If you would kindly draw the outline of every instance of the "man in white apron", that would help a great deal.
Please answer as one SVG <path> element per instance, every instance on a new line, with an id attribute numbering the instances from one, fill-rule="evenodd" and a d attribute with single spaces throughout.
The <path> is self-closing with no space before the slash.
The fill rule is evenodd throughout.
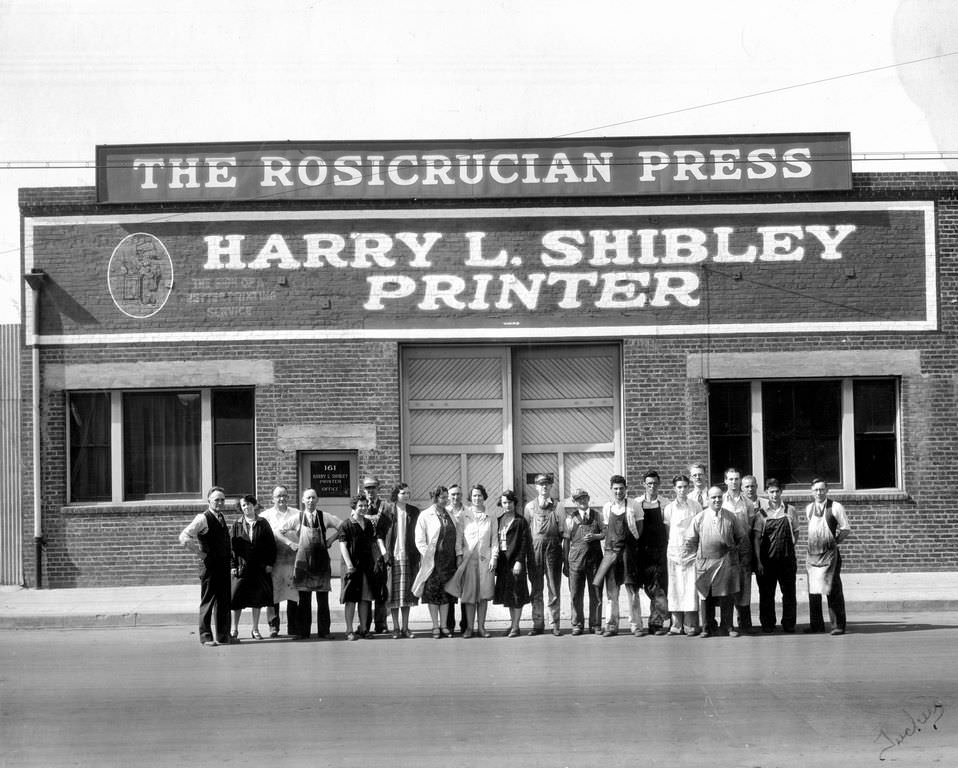
<path id="1" fill-rule="evenodd" d="M 828 498 L 828 486 L 826 482 L 817 478 L 812 481 L 811 490 L 814 501 L 806 506 L 805 515 L 808 522 L 808 549 L 807 564 L 810 622 L 804 633 L 816 633 L 825 631 L 822 609 L 822 596 L 826 596 L 830 617 L 832 635 L 844 635 L 846 628 L 845 602 L 840 574 L 841 568 L 841 557 L 838 545 L 850 535 L 850 527 L 843 505 Z"/>

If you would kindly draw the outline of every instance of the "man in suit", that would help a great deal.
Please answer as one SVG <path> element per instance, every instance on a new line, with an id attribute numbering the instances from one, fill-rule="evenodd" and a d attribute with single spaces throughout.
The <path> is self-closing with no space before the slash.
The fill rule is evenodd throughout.
<path id="1" fill-rule="evenodd" d="M 590 496 L 584 489 L 576 488 L 571 497 L 575 509 L 566 516 L 563 546 L 565 564 L 563 570 L 569 581 L 572 611 L 572 636 L 579 636 L 586 630 L 584 612 L 584 592 L 587 585 L 589 593 L 589 617 L 588 632 L 594 634 L 602 633 L 602 587 L 593 583 L 599 565 L 602 559 L 602 543 L 605 533 L 597 510 L 590 507 Z"/>

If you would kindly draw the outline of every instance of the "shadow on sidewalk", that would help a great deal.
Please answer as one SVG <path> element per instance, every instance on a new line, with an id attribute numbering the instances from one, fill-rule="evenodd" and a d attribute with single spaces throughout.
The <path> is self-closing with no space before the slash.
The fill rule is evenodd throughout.
<path id="1" fill-rule="evenodd" d="M 861 634 L 890 633 L 923 631 L 952 628 L 958 625 L 951 623 L 932 624 L 923 622 L 919 623 L 891 622 L 875 621 L 871 622 L 848 622 L 848 633 Z"/>

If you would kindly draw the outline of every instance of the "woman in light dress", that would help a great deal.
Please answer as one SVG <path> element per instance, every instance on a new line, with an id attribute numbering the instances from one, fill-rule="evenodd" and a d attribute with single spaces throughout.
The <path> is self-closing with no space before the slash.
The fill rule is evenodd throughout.
<path id="1" fill-rule="evenodd" d="M 432 505 L 420 513 L 416 526 L 415 540 L 417 548 L 422 555 L 420 568 L 413 585 L 412 592 L 428 605 L 432 626 L 432 636 L 437 639 L 451 636 L 451 631 L 446 628 L 447 619 L 450 605 L 455 599 L 444 587 L 454 575 L 461 563 L 463 548 L 461 527 L 447 509 L 448 489 L 440 485 L 431 493 Z"/>
<path id="2" fill-rule="evenodd" d="M 475 632 L 486 639 L 492 635 L 484 628 L 488 601 L 494 597 L 495 583 L 495 567 L 492 558 L 498 547 L 498 525 L 495 516 L 487 512 L 485 506 L 488 495 L 483 485 L 474 485 L 470 492 L 470 505 L 463 510 L 459 522 L 462 528 L 463 540 L 463 559 L 453 578 L 446 586 L 446 591 L 459 596 L 463 609 L 465 620 L 464 638 L 471 638 Z"/>
<path id="3" fill-rule="evenodd" d="M 700 633 L 698 617 L 698 596 L 696 585 L 695 553 L 685 553 L 686 532 L 695 516 L 701 512 L 701 505 L 687 496 L 690 485 L 689 477 L 677 474 L 672 480 L 676 498 L 666 506 L 663 516 L 669 531 L 667 550 L 668 580 L 668 603 L 672 619 L 672 624 L 669 634 L 695 636 Z"/>

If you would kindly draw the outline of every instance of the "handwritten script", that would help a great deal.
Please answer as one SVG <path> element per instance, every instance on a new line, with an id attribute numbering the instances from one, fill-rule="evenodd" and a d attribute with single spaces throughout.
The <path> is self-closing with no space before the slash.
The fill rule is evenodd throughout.
<path id="1" fill-rule="evenodd" d="M 939 701 L 925 705 L 919 712 L 912 709 L 903 708 L 902 711 L 907 719 L 906 724 L 900 730 L 882 728 L 874 741 L 879 742 L 882 746 L 879 753 L 879 760 L 886 761 L 886 754 L 926 728 L 938 731 L 938 723 L 944 715 L 944 705 Z"/>

